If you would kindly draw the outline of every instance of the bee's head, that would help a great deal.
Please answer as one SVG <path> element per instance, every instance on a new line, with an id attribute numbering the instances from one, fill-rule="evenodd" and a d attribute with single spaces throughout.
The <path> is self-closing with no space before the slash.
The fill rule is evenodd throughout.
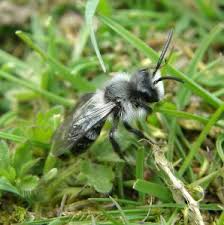
<path id="1" fill-rule="evenodd" d="M 155 67 L 153 71 L 151 71 L 148 69 L 142 69 L 137 72 L 132 78 L 132 81 L 135 87 L 137 94 L 141 99 L 142 100 L 149 103 L 156 102 L 160 101 L 164 96 L 164 86 L 162 81 L 166 79 L 170 79 L 182 82 L 182 80 L 171 76 L 161 77 L 160 72 L 159 70 L 164 58 L 172 38 L 173 31 L 171 30 L 168 35 L 167 41 L 166 42 L 163 47 L 161 54 Z"/>
<path id="2" fill-rule="evenodd" d="M 137 94 L 139 98 L 145 102 L 151 103 L 153 102 L 157 102 L 163 98 L 164 94 L 164 87 L 162 82 L 161 82 L 154 86 L 153 84 L 154 80 L 152 76 L 152 75 L 148 69 L 142 69 L 138 71 L 132 76 L 132 81 Z"/>
<path id="3" fill-rule="evenodd" d="M 132 76 L 132 81 L 134 85 L 137 92 L 139 98 L 144 101 L 148 103 L 151 103 L 160 101 L 164 96 L 164 87 L 163 80 L 167 79 L 174 80 L 181 82 L 183 81 L 175 77 L 169 76 L 161 77 L 160 71 L 158 70 L 157 69 L 156 73 L 152 72 L 148 69 L 142 69 L 138 71 Z"/>

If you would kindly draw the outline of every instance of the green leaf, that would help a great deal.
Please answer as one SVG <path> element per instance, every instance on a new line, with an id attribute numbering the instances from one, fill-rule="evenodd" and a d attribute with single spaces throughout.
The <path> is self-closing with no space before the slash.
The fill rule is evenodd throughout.
<path id="1" fill-rule="evenodd" d="M 39 112 L 36 116 L 35 122 L 35 126 L 33 126 L 28 130 L 28 134 L 26 135 L 30 138 L 29 139 L 37 141 L 43 143 L 49 143 L 53 134 L 55 130 L 58 126 L 61 121 L 61 117 L 63 110 L 64 112 L 63 107 L 59 106 L 58 106 L 51 108 L 49 111 L 45 112 Z"/>
<path id="2" fill-rule="evenodd" d="M 112 6 L 112 2 L 111 2 L 107 0 L 100 0 L 98 5 L 97 10 L 100 14 L 107 16 L 111 16 L 112 14 L 112 9 L 113 11 Z"/>
<path id="3" fill-rule="evenodd" d="M 224 142 L 224 134 L 220 134 L 217 139 L 216 142 L 216 146 L 218 154 L 224 164 L 224 144 L 223 146 Z"/>
<path id="4" fill-rule="evenodd" d="M 112 187 L 112 182 L 111 182 L 114 176 L 114 174 L 111 167 L 106 166 L 98 164 L 92 163 L 89 161 L 82 161 L 81 166 L 81 172 L 83 176 L 87 179 L 87 182 L 89 185 L 94 187 L 96 191 L 103 193 L 107 193 L 111 191 Z"/>
<path id="5" fill-rule="evenodd" d="M 21 174 L 21 176 L 27 174 L 40 160 L 40 158 L 35 158 L 37 159 L 30 160 L 22 165 L 21 168 L 20 176 Z"/>
<path id="6" fill-rule="evenodd" d="M 53 156 L 51 152 L 48 154 L 47 160 L 46 158 L 43 171 L 45 173 L 43 174 L 48 174 L 48 172 L 50 172 L 55 166 L 58 160 L 55 156 Z"/>
<path id="7" fill-rule="evenodd" d="M 36 176 L 30 175 L 26 175 L 28 176 L 23 177 L 18 184 L 20 189 L 25 192 L 33 191 L 37 186 L 38 184 L 39 178 Z"/>
<path id="8" fill-rule="evenodd" d="M 47 113 L 47 117 L 50 118 L 53 116 L 60 114 L 63 114 L 64 112 L 64 108 L 62 106 L 58 105 L 56 106 L 55 106 L 49 109 L 49 111 Z"/>
<path id="9" fill-rule="evenodd" d="M 0 190 L 14 193 L 15 194 L 20 195 L 20 194 L 16 187 L 13 186 L 6 178 L 2 177 L 0 177 Z"/>
<path id="10" fill-rule="evenodd" d="M 96 157 L 97 161 L 102 162 L 123 162 L 123 161 L 113 150 L 111 145 L 109 144 L 107 136 L 102 136 L 101 138 L 94 143 L 90 150 L 92 154 Z M 104 149 L 104 151 L 101 150 Z"/>
<path id="11" fill-rule="evenodd" d="M 0 140 L 0 169 L 6 169 L 10 166 L 10 162 L 9 151 L 8 146 L 6 142 L 2 140 L 1 142 Z"/>
<path id="12" fill-rule="evenodd" d="M 27 163 L 32 160 L 32 155 L 31 148 L 30 144 L 26 143 L 22 144 L 16 149 L 13 160 L 13 165 L 16 170 L 18 176 L 22 175 L 21 174 L 23 165 Z"/>
<path id="13" fill-rule="evenodd" d="M 160 199 L 165 202 L 169 202 L 173 200 L 172 195 L 170 191 L 166 187 L 156 183 L 151 183 L 153 182 L 146 181 L 139 179 L 134 183 L 134 184 L 133 188 L 138 191 L 144 193 L 154 196 Z"/>
<path id="14" fill-rule="evenodd" d="M 55 177 L 57 177 L 55 176 L 59 173 L 58 172 L 57 168 L 52 168 L 51 170 L 47 172 L 44 176 L 44 180 L 47 181 L 48 181 L 54 178 Z"/>
<path id="15" fill-rule="evenodd" d="M 99 2 L 99 0 L 88 0 L 86 4 L 85 17 L 87 25 L 89 28 L 90 32 L 90 36 L 92 44 L 94 48 L 96 54 L 101 66 L 103 71 L 106 72 L 106 68 L 104 64 L 103 60 L 98 47 L 95 35 L 94 33 L 93 18 Z"/>
<path id="16" fill-rule="evenodd" d="M 9 168 L 1 169 L 0 167 L 0 178 L 1 176 L 6 178 L 9 182 L 14 182 L 14 181 L 16 177 L 16 173 L 15 169 L 11 166 L 7 167 Z"/>

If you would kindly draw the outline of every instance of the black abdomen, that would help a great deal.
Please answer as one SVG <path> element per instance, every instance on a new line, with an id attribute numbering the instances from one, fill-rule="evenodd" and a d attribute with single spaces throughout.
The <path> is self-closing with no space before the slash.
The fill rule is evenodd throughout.
<path id="1" fill-rule="evenodd" d="M 82 153 L 86 151 L 90 145 L 94 143 L 97 138 L 100 134 L 102 128 L 105 122 L 105 120 L 98 122 L 95 126 L 90 129 L 87 133 L 74 144 L 71 150 L 71 152 L 75 155 L 81 154 Z"/>

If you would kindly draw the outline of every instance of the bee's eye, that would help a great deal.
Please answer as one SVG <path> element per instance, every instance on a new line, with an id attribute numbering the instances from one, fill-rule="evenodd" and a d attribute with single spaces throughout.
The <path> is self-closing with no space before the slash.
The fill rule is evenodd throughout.
<path id="1" fill-rule="evenodd" d="M 149 102 L 150 100 L 150 96 L 151 98 L 150 94 L 146 91 L 142 91 L 141 93 L 141 97 L 144 101 Z"/>
<path id="2" fill-rule="evenodd" d="M 158 94 L 157 89 L 150 89 L 150 91 L 141 91 L 140 95 L 142 100 L 148 103 L 151 103 L 159 101 L 159 98 Z"/>

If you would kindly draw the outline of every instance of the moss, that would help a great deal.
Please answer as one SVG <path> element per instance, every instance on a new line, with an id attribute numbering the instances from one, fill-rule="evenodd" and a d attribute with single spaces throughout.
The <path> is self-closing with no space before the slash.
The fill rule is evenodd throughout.
<path id="1" fill-rule="evenodd" d="M 1 204 L 3 204 L 1 208 L 0 214 L 0 218 L 1 224 L 6 225 L 10 225 L 14 223 L 20 223 L 24 221 L 26 217 L 27 213 L 27 210 L 24 208 L 20 206 L 18 206 L 14 204 L 9 204 L 9 202 L 7 201 L 5 201 Z"/>

